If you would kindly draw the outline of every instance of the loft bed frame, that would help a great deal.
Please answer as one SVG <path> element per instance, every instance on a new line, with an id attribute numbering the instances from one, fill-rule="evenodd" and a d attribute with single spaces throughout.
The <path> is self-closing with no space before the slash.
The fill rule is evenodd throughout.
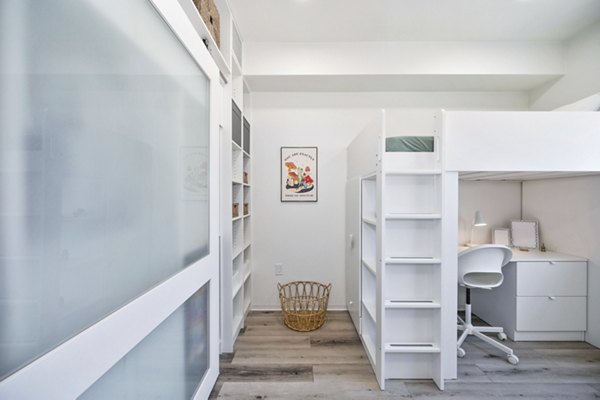
<path id="1" fill-rule="evenodd" d="M 456 250 L 458 226 L 458 179 L 495 180 L 525 180 L 600 174 L 600 112 L 503 112 L 424 110 L 383 110 L 350 144 L 347 151 L 347 234 L 350 239 L 346 250 L 347 294 L 350 314 L 361 336 L 381 388 L 385 389 L 385 380 L 397 378 L 432 378 L 442 390 L 445 380 L 457 378 L 456 345 Z M 420 196 L 427 205 L 426 197 L 436 197 L 437 212 L 426 215 L 418 214 L 426 208 L 414 198 L 410 206 L 418 213 L 399 216 L 400 220 L 417 219 L 405 225 L 415 227 L 414 235 L 419 236 L 420 222 L 430 220 L 434 235 L 439 234 L 439 248 L 433 256 L 439 257 L 439 271 L 433 274 L 440 281 L 434 301 L 439 301 L 439 308 L 431 312 L 430 327 L 419 332 L 434 347 L 429 349 L 410 343 L 389 343 L 387 338 L 393 335 L 390 328 L 399 329 L 389 305 L 391 296 L 402 297 L 402 293 L 390 294 L 386 284 L 397 272 L 384 261 L 392 246 L 386 243 L 386 236 L 400 237 L 390 230 L 389 216 L 383 215 L 396 200 L 405 205 L 410 197 Z M 373 227 L 377 251 L 368 269 L 361 256 L 362 234 L 369 231 Z M 402 322 L 409 326 L 422 320 L 418 311 L 403 306 L 408 315 L 414 314 L 415 318 L 404 318 Z M 366 202 L 370 204 L 371 222 L 360 217 Z M 388 176 L 397 176 L 395 183 L 407 184 L 407 190 L 398 189 Z M 432 262 L 413 259 L 412 271 L 421 271 L 413 267 L 420 263 L 433 266 Z M 372 291 L 370 303 L 365 308 L 363 291 Z M 374 281 L 364 287 L 363 276 Z M 391 361 L 393 357 L 406 359 L 401 362 Z M 425 196 L 419 194 L 425 184 Z"/>

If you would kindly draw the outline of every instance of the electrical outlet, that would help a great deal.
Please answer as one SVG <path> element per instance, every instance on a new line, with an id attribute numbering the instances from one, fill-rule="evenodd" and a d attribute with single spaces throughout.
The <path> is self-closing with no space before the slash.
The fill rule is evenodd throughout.
<path id="1" fill-rule="evenodd" d="M 275 276 L 282 276 L 283 274 L 283 264 L 281 263 L 276 263 L 275 265 L 274 263 Z"/>

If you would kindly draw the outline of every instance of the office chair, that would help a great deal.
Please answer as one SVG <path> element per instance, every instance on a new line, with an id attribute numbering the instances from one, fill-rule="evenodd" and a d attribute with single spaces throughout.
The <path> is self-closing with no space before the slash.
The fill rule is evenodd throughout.
<path id="1" fill-rule="evenodd" d="M 501 327 L 473 326 L 472 322 L 470 294 L 471 288 L 490 289 L 500 286 L 504 278 L 501 268 L 508 263 L 512 256 L 511 250 L 507 247 L 499 245 L 480 245 L 460 252 L 458 256 L 458 283 L 466 288 L 465 321 L 458 317 L 458 330 L 462 332 L 457 344 L 457 356 L 463 358 L 466 352 L 461 347 L 467 336 L 472 335 L 501 350 L 507 355 L 508 362 L 515 365 L 520 361 L 510 348 L 487 336 L 483 333 L 497 333 L 498 339 L 506 341 L 506 335 Z"/>

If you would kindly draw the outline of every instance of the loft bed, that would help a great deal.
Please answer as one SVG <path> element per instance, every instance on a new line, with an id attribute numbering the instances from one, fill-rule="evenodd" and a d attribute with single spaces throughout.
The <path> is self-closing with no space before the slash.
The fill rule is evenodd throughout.
<path id="1" fill-rule="evenodd" d="M 600 173 L 600 112 L 571 112 L 565 111 L 537 112 L 411 110 L 383 110 L 355 139 L 348 148 L 348 179 L 373 173 L 384 157 L 388 160 L 388 167 L 396 166 L 411 169 L 425 166 L 438 167 L 448 172 L 455 171 L 467 179 L 520 179 L 533 179 L 537 177 L 570 176 Z M 440 150 L 443 146 L 444 161 L 440 163 Z"/>
<path id="2" fill-rule="evenodd" d="M 493 171 L 498 175 L 516 173 L 532 180 L 536 175 L 542 177 L 554 174 L 562 176 L 600 172 L 600 113 L 596 112 L 488 112 L 448 111 L 444 113 L 444 125 L 445 155 L 444 170 L 449 171 L 456 171 L 467 177 L 470 173 L 486 171 L 488 180 L 494 177 Z"/>
<path id="3" fill-rule="evenodd" d="M 419 370 L 422 378 L 431 378 L 443 389 L 443 380 L 457 378 L 456 345 L 456 245 L 458 237 L 458 178 L 471 179 L 522 180 L 595 174 L 600 173 L 600 112 L 505 112 L 418 110 L 384 110 L 357 136 L 347 149 L 347 237 L 353 238 L 348 243 L 346 255 L 347 293 L 350 314 L 359 332 L 382 390 L 388 378 L 415 378 L 414 371 Z M 419 302 L 389 306 L 390 292 L 386 288 L 387 283 L 409 270 L 415 271 L 414 276 L 402 276 L 413 283 L 423 269 L 418 268 L 421 264 L 429 265 L 439 291 L 435 300 L 439 301 L 439 311 L 431 311 L 430 326 L 440 326 L 441 332 L 438 338 L 425 328 L 417 332 L 430 347 L 423 347 L 402 343 L 390 343 L 389 336 L 425 320 L 421 317 L 403 319 L 403 326 L 395 326 L 394 313 L 403 313 L 403 309 L 420 315 L 428 311 L 416 311 L 417 307 L 432 307 Z M 425 262 L 417 258 L 386 261 L 391 247 L 414 241 L 415 250 L 420 252 L 419 242 L 438 235 L 439 260 Z M 377 251 L 362 247 L 363 260 L 352 244 L 372 240 Z M 400 207 L 404 215 L 390 217 L 389 210 Z M 365 251 L 375 253 L 372 260 L 364 260 Z M 375 218 L 364 218 L 365 207 L 370 207 L 369 213 Z M 374 280 L 365 287 L 362 276 Z M 434 235 L 423 236 L 424 228 Z M 371 298 L 364 299 L 365 290 Z M 388 359 L 399 359 L 388 364 Z M 423 285 L 424 292 L 431 289 Z M 391 293 L 399 298 L 403 294 Z"/>

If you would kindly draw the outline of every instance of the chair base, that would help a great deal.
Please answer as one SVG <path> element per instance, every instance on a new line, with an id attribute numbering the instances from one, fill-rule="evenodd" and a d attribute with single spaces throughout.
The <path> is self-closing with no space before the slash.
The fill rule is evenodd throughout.
<path id="1" fill-rule="evenodd" d="M 508 362 L 514 365 L 518 364 L 519 360 L 511 348 L 504 345 L 484 334 L 485 333 L 497 333 L 499 340 L 506 340 L 506 336 L 502 327 L 474 326 L 471 321 L 471 304 L 465 304 L 465 320 L 463 320 L 459 317 L 457 317 L 459 322 L 457 329 L 462 332 L 462 333 L 458 340 L 457 347 L 457 356 L 461 358 L 465 356 L 465 351 L 461 347 L 468 336 L 472 335 L 500 350 L 506 354 Z"/>

